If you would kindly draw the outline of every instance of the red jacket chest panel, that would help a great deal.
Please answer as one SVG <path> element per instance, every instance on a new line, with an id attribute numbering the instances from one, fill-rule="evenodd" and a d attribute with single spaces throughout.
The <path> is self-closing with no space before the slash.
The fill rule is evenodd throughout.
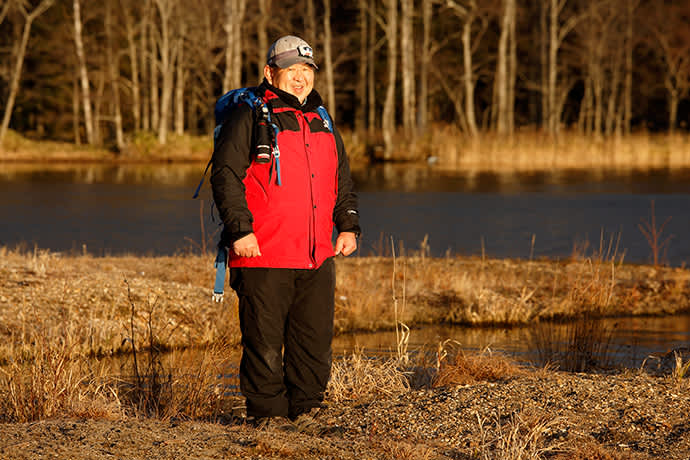
<path id="1" fill-rule="evenodd" d="M 286 110 L 274 114 L 281 129 L 278 135 L 280 173 L 282 186 L 277 184 L 277 164 L 274 159 L 266 164 L 252 163 L 243 182 L 245 186 L 247 203 L 254 220 L 253 227 L 262 253 L 261 257 L 245 258 L 231 255 L 231 266 L 290 268 L 316 268 L 327 258 L 333 256 L 332 236 L 333 226 L 333 211 L 337 195 L 337 182 L 338 160 L 334 136 L 327 129 L 323 129 L 323 123 L 317 114 Z"/>

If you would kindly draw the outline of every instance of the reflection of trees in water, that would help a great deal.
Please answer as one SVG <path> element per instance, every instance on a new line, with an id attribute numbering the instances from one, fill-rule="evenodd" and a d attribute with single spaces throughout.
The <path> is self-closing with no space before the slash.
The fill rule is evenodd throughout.
<path id="1" fill-rule="evenodd" d="M 13 181 L 41 182 L 46 183 L 54 182 L 86 184 L 106 183 L 113 184 L 134 184 L 191 185 L 197 183 L 201 178 L 205 168 L 204 164 L 127 164 L 119 165 L 85 164 L 80 165 L 68 164 L 5 164 L 0 172 L 0 180 Z"/>
<path id="2" fill-rule="evenodd" d="M 493 327 L 480 328 L 443 325 L 430 325 L 411 330 L 409 342 L 409 352 L 436 352 L 439 343 L 447 339 L 457 341 L 459 347 L 465 350 L 490 350 L 511 355 L 518 361 L 542 365 L 545 358 L 555 364 L 553 356 L 545 356 L 544 352 L 564 353 L 569 337 L 578 328 L 575 322 L 547 323 L 515 328 Z M 588 343 L 592 350 L 604 352 L 604 361 L 599 364 L 637 368 L 648 355 L 668 351 L 683 345 L 687 346 L 690 327 L 690 314 L 655 318 L 621 318 L 588 320 L 590 329 L 578 329 L 589 340 L 599 340 L 603 343 Z M 359 349 L 366 354 L 396 353 L 395 330 L 370 333 L 348 334 L 337 336 L 334 341 L 335 353 L 347 354 Z M 540 345 L 542 349 L 538 349 L 534 339 L 536 334 L 544 335 L 547 330 L 549 343 Z M 598 331 L 604 334 L 591 334 Z"/>
<path id="3" fill-rule="evenodd" d="M 667 169 L 635 170 L 607 169 L 588 170 L 574 169 L 570 170 L 564 169 L 550 171 L 508 172 L 499 172 L 475 170 L 455 172 L 440 170 L 433 167 L 408 164 L 387 163 L 375 165 L 353 171 L 353 176 L 359 191 L 379 191 L 386 190 L 409 191 L 473 192 L 488 193 L 514 193 L 526 191 L 557 191 L 551 187 L 573 187 L 582 186 L 584 191 L 593 191 L 627 193 L 639 193 L 641 185 L 651 192 L 690 191 L 690 169 L 671 170 Z"/>

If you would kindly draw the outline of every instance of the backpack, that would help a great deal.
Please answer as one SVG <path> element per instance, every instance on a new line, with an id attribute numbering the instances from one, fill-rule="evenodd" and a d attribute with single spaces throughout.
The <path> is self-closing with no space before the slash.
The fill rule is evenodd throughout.
<path id="1" fill-rule="evenodd" d="M 214 106 L 215 126 L 213 135 L 214 143 L 214 148 L 222 126 L 230 112 L 235 107 L 244 103 L 250 106 L 255 112 L 259 111 L 261 117 L 258 124 L 264 124 L 269 127 L 272 135 L 269 139 L 261 139 L 266 143 L 261 143 L 255 146 L 256 152 L 255 161 L 262 163 L 269 162 L 272 154 L 276 163 L 277 185 L 282 185 L 280 170 L 280 154 L 277 137 L 280 130 L 271 118 L 271 111 L 260 97 L 256 95 L 256 87 L 244 87 L 231 90 L 219 97 Z M 317 108 L 317 112 L 330 132 L 333 133 L 333 123 L 325 107 L 321 105 Z M 201 180 L 194 193 L 193 199 L 197 198 L 207 172 L 213 161 L 213 156 L 206 167 Z"/>
<path id="2" fill-rule="evenodd" d="M 232 109 L 244 103 L 250 106 L 255 113 L 259 112 L 258 124 L 266 126 L 270 135 L 268 139 L 262 138 L 255 147 L 255 162 L 264 163 L 271 161 L 271 155 L 275 161 L 277 185 L 282 185 L 280 170 L 280 153 L 277 138 L 280 131 L 278 127 L 272 120 L 270 110 L 261 98 L 256 95 L 256 87 L 244 87 L 231 90 L 219 97 L 214 106 L 215 126 L 213 135 L 214 143 L 214 149 L 222 126 Z M 228 250 L 219 243 L 218 252 L 214 264 L 216 275 L 212 298 L 216 302 L 222 302 L 224 294 L 224 287 L 228 255 Z M 333 134 L 333 123 L 325 107 L 322 105 L 317 108 L 317 112 L 323 121 L 325 127 Z M 193 196 L 193 200 L 197 198 L 207 172 L 213 161 L 213 155 L 207 165 Z"/>

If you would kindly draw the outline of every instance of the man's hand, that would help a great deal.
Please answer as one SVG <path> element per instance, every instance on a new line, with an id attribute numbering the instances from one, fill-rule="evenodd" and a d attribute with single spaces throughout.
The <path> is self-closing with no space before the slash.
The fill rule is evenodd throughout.
<path id="1" fill-rule="evenodd" d="M 357 249 L 357 240 L 354 232 L 341 232 L 338 236 L 336 240 L 335 249 L 335 254 L 337 255 L 342 253 L 345 257 L 351 254 Z"/>
<path id="2" fill-rule="evenodd" d="M 261 256 L 261 254 L 257 239 L 254 233 L 251 233 L 240 238 L 233 243 L 232 246 L 233 251 L 239 256 L 244 257 L 252 257 Z"/>

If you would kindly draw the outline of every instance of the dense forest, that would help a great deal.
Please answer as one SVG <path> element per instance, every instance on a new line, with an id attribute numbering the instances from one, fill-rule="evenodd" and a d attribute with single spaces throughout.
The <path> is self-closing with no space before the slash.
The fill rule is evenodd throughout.
<path id="1" fill-rule="evenodd" d="M 266 52 L 271 42 L 283 34 L 299 34 L 313 46 L 320 68 L 316 85 L 339 125 L 364 137 L 375 137 L 388 147 L 393 135 L 419 136 L 438 124 L 452 124 L 471 136 L 483 133 L 507 134 L 527 128 L 554 135 L 565 130 L 603 137 L 634 132 L 686 130 L 690 105 L 690 2 L 673 0 L 213 0 L 0 0 L 0 143 L 10 128 L 26 137 L 121 147 L 136 133 L 151 133 L 162 145 L 174 134 L 209 135 L 213 127 L 213 103 L 224 91 L 237 87 L 260 83 Z"/>

